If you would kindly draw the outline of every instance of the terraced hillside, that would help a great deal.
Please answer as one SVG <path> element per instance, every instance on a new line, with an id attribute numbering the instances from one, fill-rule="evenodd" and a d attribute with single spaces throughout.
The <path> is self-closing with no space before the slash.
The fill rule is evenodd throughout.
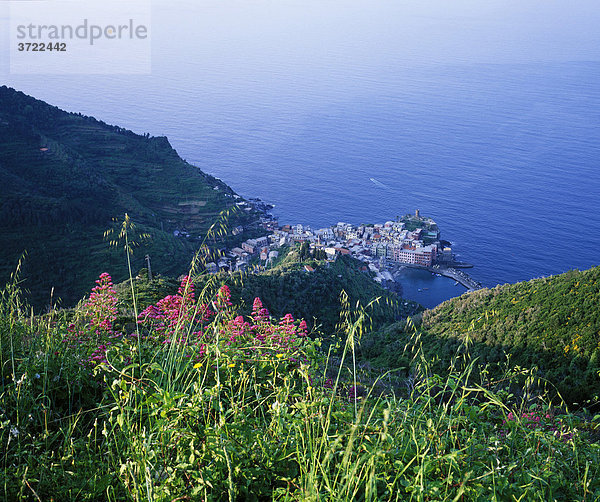
<path id="1" fill-rule="evenodd" d="M 165 137 L 142 136 L 118 127 L 108 125 L 93 118 L 66 112 L 7 87 L 0 87 L 0 228 L 2 243 L 0 250 L 0 282 L 4 282 L 14 269 L 21 253 L 27 252 L 22 277 L 35 305 L 42 306 L 50 300 L 51 289 L 68 303 L 76 301 L 89 287 L 100 270 L 116 270 L 115 277 L 124 277 L 125 272 L 123 256 L 110 252 L 103 238 L 104 231 L 110 226 L 112 218 L 123 219 L 126 211 L 141 231 L 151 234 L 153 240 L 135 255 L 136 265 L 141 265 L 145 254 L 149 253 L 157 270 L 176 275 L 184 271 L 198 244 L 198 237 L 203 235 L 221 211 L 234 204 L 234 192 L 224 183 L 182 160 Z M 256 217 L 252 212 L 236 215 L 231 224 L 249 223 Z M 190 238 L 174 237 L 174 230 L 184 231 Z"/>

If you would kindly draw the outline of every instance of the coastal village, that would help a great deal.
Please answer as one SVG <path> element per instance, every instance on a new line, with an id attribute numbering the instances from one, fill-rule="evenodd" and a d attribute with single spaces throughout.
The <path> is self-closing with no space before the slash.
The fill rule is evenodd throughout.
<path id="1" fill-rule="evenodd" d="M 311 251 L 330 261 L 334 261 L 341 255 L 349 255 L 363 263 L 363 271 L 370 272 L 374 280 L 383 285 L 394 283 L 394 274 L 404 267 L 411 267 L 429 270 L 434 274 L 450 277 L 470 290 L 478 289 L 482 286 L 458 268 L 467 268 L 472 266 L 456 261 L 449 242 L 440 239 L 440 230 L 433 219 L 421 216 L 418 209 L 414 214 L 383 223 L 355 225 L 341 222 L 331 227 L 316 229 L 301 224 L 281 226 L 262 206 L 264 212 L 260 220 L 261 227 L 268 235 L 243 241 L 240 246 L 227 250 L 222 250 L 222 257 L 205 265 L 209 273 L 221 271 L 247 271 L 253 266 L 263 269 L 276 262 L 281 248 L 299 243 L 307 243 Z M 241 227 L 235 227 L 232 233 L 237 236 L 245 230 Z M 312 267 L 305 265 L 306 272 L 313 272 Z M 255 204 L 265 204 L 256 200 Z"/>

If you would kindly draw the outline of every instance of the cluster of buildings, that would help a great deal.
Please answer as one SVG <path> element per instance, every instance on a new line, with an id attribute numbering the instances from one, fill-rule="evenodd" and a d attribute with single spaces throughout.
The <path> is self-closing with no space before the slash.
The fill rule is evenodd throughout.
<path id="1" fill-rule="evenodd" d="M 279 226 L 275 220 L 267 218 L 262 222 L 264 230 L 270 233 L 266 236 L 244 241 L 240 246 L 228 251 L 219 263 L 209 264 L 209 270 L 214 271 L 225 268 L 229 270 L 244 270 L 253 259 L 264 266 L 278 257 L 278 249 L 283 246 L 307 242 L 312 250 L 321 248 L 329 260 L 333 261 L 340 255 L 348 254 L 365 263 L 365 268 L 375 273 L 375 281 L 392 280 L 391 274 L 386 270 L 389 266 L 405 264 L 430 267 L 435 264 L 450 263 L 453 259 L 451 248 L 442 246 L 439 229 L 432 219 L 420 217 L 418 210 L 414 216 L 406 217 L 398 221 L 388 221 L 382 224 L 366 225 L 356 225 L 340 222 L 332 227 L 316 229 L 301 224 Z"/>
<path id="2" fill-rule="evenodd" d="M 207 270 L 211 273 L 215 273 L 219 271 L 245 271 L 253 260 L 259 260 L 263 265 L 273 261 L 278 257 L 278 253 L 277 249 L 280 245 L 275 246 L 268 236 L 264 236 L 254 239 L 249 239 L 243 242 L 240 247 L 235 247 L 232 249 L 224 252 L 218 261 L 210 262 L 206 264 Z"/>

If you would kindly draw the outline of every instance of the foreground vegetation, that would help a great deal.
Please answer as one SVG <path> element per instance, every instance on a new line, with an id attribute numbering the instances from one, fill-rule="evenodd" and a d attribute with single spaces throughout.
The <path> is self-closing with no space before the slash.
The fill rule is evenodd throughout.
<path id="1" fill-rule="evenodd" d="M 423 350 L 437 372 L 443 373 L 458 350 L 468 344 L 469 352 L 492 377 L 500 377 L 508 359 L 511 365 L 527 369 L 537 369 L 536 375 L 546 383 L 549 391 L 570 403 L 597 408 L 600 401 L 600 283 L 600 266 L 584 271 L 572 271 L 556 276 L 481 290 L 450 300 L 423 314 L 421 323 Z M 412 330 L 401 323 L 378 332 L 362 349 L 362 357 L 384 367 L 396 367 L 401 363 L 405 344 L 412 338 Z"/>
<path id="2" fill-rule="evenodd" d="M 595 420 L 549 404 L 539 395 L 531 395 L 525 387 L 518 397 L 509 391 L 513 375 L 509 367 L 498 381 L 480 381 L 473 361 L 464 350 L 454 357 L 444 379 L 435 374 L 423 353 L 421 336 L 415 330 L 404 355 L 411 369 L 399 388 L 393 374 L 382 372 L 373 386 L 359 380 L 356 354 L 371 306 L 352 308 L 343 294 L 340 324 L 345 335 L 324 354 L 317 333 L 308 333 L 307 324 L 288 315 L 277 320 L 257 298 L 248 317 L 239 316 L 228 287 L 210 280 L 198 291 L 186 276 L 176 294 L 170 295 L 141 311 L 131 329 L 117 330 L 118 303 L 110 277 L 103 273 L 90 297 L 73 311 L 53 311 L 42 317 L 28 316 L 14 281 L 5 289 L 0 304 L 1 362 L 0 440 L 2 445 L 1 494 L 5 500 L 564 500 L 597 500 L 600 496 L 600 449 L 595 440 Z"/>
<path id="3" fill-rule="evenodd" d="M 249 274 L 223 272 L 214 277 L 206 273 L 193 275 L 194 283 L 200 288 L 216 280 L 228 285 L 239 314 L 248 315 L 252 312 L 254 298 L 260 297 L 274 317 L 282 317 L 288 313 L 306 320 L 310 328 L 318 326 L 322 333 L 334 334 L 340 318 L 341 307 L 339 299 L 343 290 L 352 304 L 360 303 L 366 305 L 374 298 L 380 297 L 380 301 L 369 312 L 374 326 L 381 326 L 420 312 L 424 309 L 415 302 L 401 299 L 395 294 L 384 289 L 372 279 L 369 273 L 361 270 L 363 263 L 350 257 L 340 257 L 334 262 L 312 259 L 302 259 L 299 255 L 299 246 L 280 249 L 283 259 L 264 270 L 256 270 Z M 176 293 L 180 283 L 174 278 L 160 275 L 149 279 L 147 270 L 142 269 L 133 282 L 138 306 L 142 309 L 168 295 Z M 129 279 L 115 286 L 119 303 L 119 310 L 133 312 L 132 290 Z M 306 264 L 313 268 L 312 272 L 305 271 Z"/>

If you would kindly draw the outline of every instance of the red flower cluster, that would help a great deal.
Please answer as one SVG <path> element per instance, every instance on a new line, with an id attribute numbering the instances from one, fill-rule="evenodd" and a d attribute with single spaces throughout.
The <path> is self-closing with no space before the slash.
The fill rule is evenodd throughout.
<path id="1" fill-rule="evenodd" d="M 216 309 L 219 311 L 225 311 L 229 309 L 227 308 L 232 306 L 230 289 L 227 285 L 223 285 L 219 290 L 217 294 L 216 302 Z"/>
<path id="2" fill-rule="evenodd" d="M 521 414 L 521 420 L 524 426 L 530 429 L 539 429 L 552 432 L 555 436 L 564 441 L 566 441 L 573 438 L 573 433 L 568 432 L 567 428 L 560 419 L 556 419 L 550 414 L 541 415 L 535 412 L 530 412 Z M 503 420 L 503 424 L 517 421 L 517 417 L 511 412 L 507 416 L 507 420 Z"/>
<path id="3" fill-rule="evenodd" d="M 261 300 L 257 296 L 253 303 L 253 308 L 250 318 L 250 322 L 244 320 L 243 316 L 238 316 L 228 322 L 224 333 L 229 334 L 228 345 L 241 344 L 255 348 L 259 346 L 268 347 L 280 353 L 293 351 L 300 343 L 301 338 L 307 335 L 307 327 L 304 320 L 297 326 L 292 315 L 287 313 L 277 325 L 271 320 L 269 312 L 263 305 Z"/>
<path id="4" fill-rule="evenodd" d="M 84 313 L 87 324 L 85 329 L 80 329 L 74 322 L 69 325 L 63 341 L 70 349 L 80 348 L 86 350 L 90 343 L 99 344 L 89 356 L 82 359 L 81 364 L 90 364 L 94 366 L 106 361 L 106 352 L 111 344 L 110 339 L 120 335 L 114 333 L 114 324 L 118 311 L 116 306 L 118 301 L 113 285 L 111 276 L 107 273 L 102 273 L 96 282 L 96 286 L 92 290 L 88 300 L 84 305 Z"/>
<path id="5" fill-rule="evenodd" d="M 111 344 L 110 342 L 106 342 L 106 344 L 102 344 L 97 347 L 92 353 L 90 357 L 86 360 L 94 365 L 95 365 L 107 362 L 106 353 Z"/>
<path id="6" fill-rule="evenodd" d="M 84 305 L 91 329 L 99 336 L 113 333 L 113 324 L 116 319 L 117 311 L 116 305 L 118 300 L 113 285 L 111 276 L 106 273 L 102 273 L 96 283 L 98 285 L 93 288 L 88 300 Z"/>
<path id="7" fill-rule="evenodd" d="M 259 298 L 255 298 L 252 312 L 248 319 L 236 314 L 232 307 L 231 292 L 227 286 L 222 286 L 209 304 L 200 303 L 196 300 L 194 286 L 190 278 L 185 276 L 176 294 L 167 296 L 144 310 L 138 317 L 137 322 L 143 329 L 143 341 L 167 344 L 175 341 L 186 346 L 186 356 L 198 361 L 206 355 L 207 343 L 216 341 L 214 337 L 219 334 L 220 342 L 241 350 L 246 357 L 264 353 L 274 354 L 280 359 L 285 354 L 290 362 L 307 361 L 297 353 L 308 330 L 305 320 L 297 323 L 291 314 L 287 314 L 278 322 L 273 320 Z M 108 274 L 102 274 L 85 305 L 86 327 L 79 327 L 75 324 L 70 325 L 65 340 L 69 347 L 82 347 L 87 353 L 82 359 L 82 364 L 96 365 L 107 362 L 106 353 L 122 334 L 114 332 L 113 324 L 117 315 L 117 300 L 111 278 Z M 137 337 L 136 333 L 129 337 Z"/>
<path id="8" fill-rule="evenodd" d="M 159 301 L 156 305 L 152 305 L 145 309 L 138 317 L 138 323 L 152 328 L 156 334 L 162 336 L 164 342 L 169 342 L 176 332 L 183 333 L 191 323 L 196 324 L 203 324 L 208 322 L 215 315 L 208 305 L 204 304 L 197 306 L 195 300 L 194 285 L 187 275 L 182 281 L 177 294 L 168 296 Z M 217 306 L 219 303 L 219 296 L 222 296 L 220 291 L 217 300 Z M 194 333 L 201 336 L 201 330 Z"/>

